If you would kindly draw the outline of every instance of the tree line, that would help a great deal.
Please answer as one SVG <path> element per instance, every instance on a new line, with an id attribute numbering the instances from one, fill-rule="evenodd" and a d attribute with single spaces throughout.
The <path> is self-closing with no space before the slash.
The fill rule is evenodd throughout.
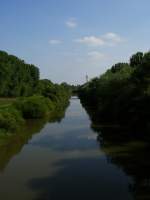
<path id="1" fill-rule="evenodd" d="M 12 55 L 7 55 L 9 54 L 3 51 L 0 51 L 0 96 L 5 97 L 29 96 L 33 94 L 34 92 L 39 79 L 39 70 L 36 66 L 29 64 L 27 64 L 22 60 Z"/>
<path id="2" fill-rule="evenodd" d="M 24 96 L 22 97 L 31 96 L 34 94 L 39 94 L 49 98 L 54 99 L 57 95 L 59 99 L 60 98 L 65 96 L 65 92 L 70 90 L 70 88 L 68 84 L 64 83 L 60 84 L 60 85 L 52 83 L 50 80 L 46 79 L 40 80 L 40 73 L 39 68 L 31 64 L 28 64 L 24 61 L 13 55 L 9 55 L 7 52 L 1 51 L 0 52 L 0 97 L 19 97 Z"/>
<path id="3" fill-rule="evenodd" d="M 28 64 L 24 61 L 18 58 L 3 51 L 0 51 L 0 112 L 0 133 L 9 132 L 13 132 L 17 130 L 20 125 L 22 125 L 26 119 L 41 118 L 47 118 L 48 120 L 53 118 L 54 112 L 64 113 L 63 112 L 68 104 L 71 93 L 72 87 L 65 83 L 59 84 L 55 84 L 47 79 L 40 80 L 40 73 L 38 67 L 31 64 Z"/>
<path id="4" fill-rule="evenodd" d="M 102 123 L 115 123 L 130 127 L 131 126 L 137 126 L 141 125 L 143 127 L 150 128 L 150 52 L 142 53 L 143 52 L 138 52 L 131 56 L 129 63 L 118 63 L 114 65 L 103 74 L 100 76 L 93 79 L 80 87 L 78 92 L 83 104 L 87 107 L 92 109 L 95 113 L 93 119 Z"/>

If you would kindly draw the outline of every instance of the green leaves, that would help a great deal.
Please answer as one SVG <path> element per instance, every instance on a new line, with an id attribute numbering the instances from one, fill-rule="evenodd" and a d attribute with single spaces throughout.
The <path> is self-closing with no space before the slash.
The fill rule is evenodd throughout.
<path id="1" fill-rule="evenodd" d="M 16 131 L 17 127 L 18 129 L 20 125 L 22 125 L 24 121 L 19 111 L 12 106 L 8 106 L 8 107 L 0 109 L 0 130 L 2 129 L 6 131 L 10 131 L 12 132 Z"/>
<path id="2" fill-rule="evenodd" d="M 27 64 L 22 60 L 14 56 L 10 55 L 9 56 L 6 52 L 0 51 L 0 86 L 1 84 L 0 91 L 0 96 L 4 97 L 12 97 L 25 96 L 29 96 L 33 94 L 37 85 L 39 78 L 39 69 L 33 65 Z"/>
<path id="3" fill-rule="evenodd" d="M 150 114 L 150 105 L 149 101 L 150 97 L 150 52 L 144 53 L 138 52 L 132 56 L 130 60 L 130 64 L 126 63 L 118 63 L 113 66 L 102 75 L 98 78 L 93 79 L 89 83 L 85 85 L 80 88 L 79 95 L 81 98 L 82 102 L 86 105 L 94 107 L 96 114 L 101 122 L 106 122 L 110 121 L 111 122 L 131 124 L 138 125 L 143 119 L 145 124 L 149 124 Z"/>

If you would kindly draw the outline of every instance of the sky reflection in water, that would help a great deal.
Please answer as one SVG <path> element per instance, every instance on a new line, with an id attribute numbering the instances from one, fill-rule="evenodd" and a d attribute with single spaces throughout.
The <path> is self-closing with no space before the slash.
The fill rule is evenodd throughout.
<path id="1" fill-rule="evenodd" d="M 106 200 L 110 199 L 121 200 L 128 200 L 133 199 L 129 189 L 129 183 L 131 183 L 131 179 L 116 165 L 109 162 L 108 158 L 102 150 L 98 141 L 97 140 L 97 135 L 90 127 L 91 123 L 88 116 L 82 107 L 78 99 L 72 99 L 69 107 L 67 110 L 65 118 L 59 123 L 56 122 L 52 123 L 48 123 L 36 134 L 29 138 L 28 142 L 23 144 L 22 145 L 19 151 L 9 156 L 8 162 L 0 173 L 0 199 L 9 200 L 15 199 L 22 200 L 30 199 L 41 200 L 46 200 L 50 199 L 54 200 L 59 199 L 99 199 Z"/>

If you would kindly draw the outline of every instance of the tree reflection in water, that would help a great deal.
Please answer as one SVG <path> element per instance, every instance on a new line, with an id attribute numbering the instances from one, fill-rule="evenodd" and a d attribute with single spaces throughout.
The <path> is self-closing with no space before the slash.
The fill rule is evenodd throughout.
<path id="1" fill-rule="evenodd" d="M 11 159 L 21 151 L 24 145 L 28 143 L 28 142 L 33 136 L 35 134 L 39 133 L 43 127 L 44 127 L 47 122 L 56 122 L 60 123 L 62 119 L 63 119 L 65 115 L 65 111 L 67 107 L 66 105 L 66 107 L 53 113 L 49 118 L 42 119 L 30 120 L 26 121 L 26 123 L 17 133 L 0 135 L 0 171 L 3 171 Z"/>
<path id="2" fill-rule="evenodd" d="M 108 162 L 110 162 L 120 167 L 126 174 L 132 178 L 132 183 L 129 184 L 129 189 L 135 199 L 141 200 L 150 199 L 150 161 L 149 156 L 150 148 L 150 144 L 148 141 L 149 139 L 147 135 L 147 131 L 141 138 L 141 132 L 139 133 L 136 128 L 136 130 L 125 130 L 125 129 L 118 126 L 102 126 L 98 125 L 98 123 L 95 124 L 94 120 L 93 121 L 91 127 L 97 133 L 98 133 L 97 139 L 99 143 L 101 149 L 106 155 L 108 159 Z M 94 118 L 92 115 L 92 119 L 94 119 Z M 144 128 L 143 131 L 145 131 Z"/>

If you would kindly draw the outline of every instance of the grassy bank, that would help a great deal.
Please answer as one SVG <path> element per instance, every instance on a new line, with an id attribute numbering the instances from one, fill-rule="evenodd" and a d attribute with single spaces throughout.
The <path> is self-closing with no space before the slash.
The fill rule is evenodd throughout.
<path id="1" fill-rule="evenodd" d="M 58 112 L 62 113 L 62 112 L 68 103 L 71 93 L 71 87 L 65 83 L 60 84 L 56 84 L 47 79 L 40 80 L 40 73 L 39 68 L 31 64 L 28 64 L 23 60 L 15 56 L 11 55 L 4 51 L 0 51 L 0 86 L 1 84 L 0 91 L 0 134 L 6 133 L 4 134 L 9 133 L 16 132 L 19 128 L 27 119 L 31 119 L 48 118 L 52 116 L 52 113 Z"/>
<path id="2" fill-rule="evenodd" d="M 25 122 L 25 120 L 29 119 L 50 118 L 52 117 L 53 113 L 58 112 L 62 112 L 62 111 L 68 103 L 68 98 L 64 101 L 58 100 L 53 101 L 47 97 L 34 95 L 35 96 L 28 97 L 24 97 L 13 99 L 8 99 L 8 101 L 4 101 L 7 100 L 1 98 L 0 103 L 0 133 L 3 134 L 16 132 Z"/>

